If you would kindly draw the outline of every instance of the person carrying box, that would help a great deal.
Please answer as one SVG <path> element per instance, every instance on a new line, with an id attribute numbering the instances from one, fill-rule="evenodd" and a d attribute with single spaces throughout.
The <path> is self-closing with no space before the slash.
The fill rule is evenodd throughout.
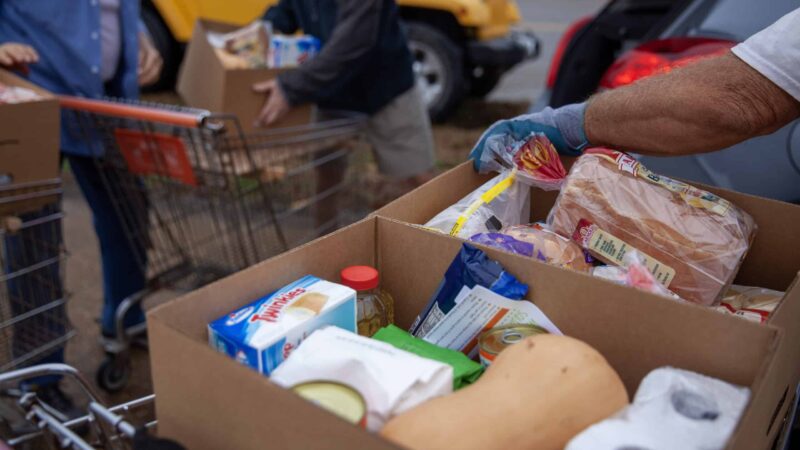
<path id="1" fill-rule="evenodd" d="M 54 93 L 93 98 L 109 96 L 138 99 L 139 87 L 156 81 L 161 70 L 162 61 L 139 19 L 139 2 L 124 0 L 79 0 L 68 2 L 45 0 L 3 0 L 0 4 L 0 44 L 5 44 L 1 59 L 4 66 L 15 67 L 27 65 L 28 80 Z M 115 334 L 114 317 L 117 306 L 126 297 L 145 288 L 145 274 L 138 263 L 93 159 L 96 146 L 75 133 L 66 116 L 62 114 L 61 151 L 92 211 L 102 259 L 104 303 L 100 326 L 104 336 L 110 337 Z M 24 387 L 36 391 L 39 398 L 57 409 L 66 419 L 82 414 L 60 389 L 58 378 L 39 378 Z M 61 346 L 29 363 L 33 364 L 63 362 L 65 349 Z M 125 324 L 131 326 L 144 321 L 142 309 L 135 306 L 126 317 Z M 30 298 L 29 303 L 44 302 L 49 299 Z M 53 280 L 41 281 L 61 284 L 56 275 Z M 20 245 L 8 245 L 24 253 Z M 59 246 L 61 242 L 53 242 L 53 247 Z"/>
<path id="2" fill-rule="evenodd" d="M 277 78 L 254 84 L 253 89 L 268 95 L 257 119 L 258 124 L 268 125 L 283 117 L 292 107 L 313 102 L 323 110 L 354 111 L 367 114 L 366 135 L 373 148 L 381 173 L 410 188 L 430 179 L 434 165 L 434 150 L 430 121 L 419 91 L 415 86 L 411 54 L 399 18 L 397 7 L 393 0 L 280 0 L 278 4 L 268 9 L 264 17 L 276 31 L 287 34 L 300 30 L 319 39 L 322 45 L 321 53 L 296 68 L 279 74 Z"/>

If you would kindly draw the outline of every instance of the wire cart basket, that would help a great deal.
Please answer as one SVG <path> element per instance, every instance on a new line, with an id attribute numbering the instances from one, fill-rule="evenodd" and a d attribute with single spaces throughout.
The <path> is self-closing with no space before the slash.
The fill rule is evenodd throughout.
<path id="1" fill-rule="evenodd" d="M 64 216 L 60 206 L 62 191 L 60 180 L 56 179 L 0 187 L 0 373 L 46 359 L 52 353 L 62 351 L 65 344 L 75 333 L 67 319 L 66 306 L 68 296 L 63 288 L 65 251 L 62 244 L 62 220 Z"/>
<path id="2" fill-rule="evenodd" d="M 144 331 L 144 325 L 126 329 L 122 322 L 128 310 L 158 289 L 190 290 L 242 269 L 367 215 L 359 185 L 361 172 L 356 166 L 358 150 L 365 148 L 360 138 L 361 117 L 348 116 L 307 125 L 245 134 L 235 116 L 156 104 L 129 103 L 60 97 L 68 132 L 73 133 L 88 144 L 125 233 L 148 288 L 125 299 L 116 310 L 116 337 L 104 342 L 108 357 L 98 371 L 97 382 L 106 390 L 117 391 L 125 387 L 130 373 L 129 352 L 132 339 Z"/>
<path id="3" fill-rule="evenodd" d="M 42 364 L 0 374 L 0 388 L 5 389 L 7 403 L 12 404 L 26 423 L 30 425 L 29 430 L 21 433 L 9 433 L 5 440 L 0 440 L 0 448 L 37 449 L 68 449 L 84 450 L 105 449 L 109 450 L 128 449 L 151 449 L 176 450 L 184 448 L 175 442 L 150 436 L 156 426 L 153 409 L 154 395 L 150 395 L 111 407 L 105 406 L 96 392 L 79 371 L 66 364 Z M 80 392 L 86 403 L 86 414 L 70 420 L 62 420 L 54 409 L 33 392 L 14 391 L 13 387 L 20 383 L 43 376 L 56 376 L 64 378 L 73 383 Z"/>

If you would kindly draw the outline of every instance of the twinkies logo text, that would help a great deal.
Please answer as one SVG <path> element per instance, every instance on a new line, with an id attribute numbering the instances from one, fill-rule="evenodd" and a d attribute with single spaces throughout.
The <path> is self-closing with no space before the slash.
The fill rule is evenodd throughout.
<path id="1" fill-rule="evenodd" d="M 280 295 L 272 302 L 266 305 L 262 310 L 255 314 L 250 318 L 250 322 L 263 321 L 274 323 L 279 321 L 281 312 L 285 306 L 298 296 L 306 292 L 305 288 L 299 287 Z"/>
<path id="2" fill-rule="evenodd" d="M 248 307 L 240 310 L 229 314 L 228 318 L 225 323 L 226 326 L 232 326 L 238 324 L 244 320 L 253 312 L 254 308 L 252 305 Z"/>

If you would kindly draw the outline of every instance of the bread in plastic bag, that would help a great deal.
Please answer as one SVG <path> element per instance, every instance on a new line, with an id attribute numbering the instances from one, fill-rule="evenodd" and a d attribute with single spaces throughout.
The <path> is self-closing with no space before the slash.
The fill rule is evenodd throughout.
<path id="1" fill-rule="evenodd" d="M 523 225 L 513 225 L 503 228 L 500 232 L 519 241 L 530 243 L 533 247 L 533 256 L 540 260 L 557 266 L 585 272 L 591 271 L 593 259 L 580 248 L 577 244 L 547 228 L 546 224 L 534 223 Z"/>
<path id="2" fill-rule="evenodd" d="M 621 265 L 626 252 L 637 249 L 646 259 L 647 265 L 659 281 L 684 300 L 704 305 L 714 305 L 735 276 L 755 234 L 756 225 L 749 215 L 724 199 L 681 182 L 652 173 L 627 154 L 609 149 L 596 148 L 588 150 L 574 164 L 548 217 L 548 225 L 559 234 L 569 236 L 599 259 L 610 264 Z"/>
<path id="3" fill-rule="evenodd" d="M 507 252 L 529 257 L 533 257 L 535 253 L 535 249 L 533 244 L 515 239 L 515 238 L 506 234 L 490 232 L 491 233 L 480 233 L 472 236 L 468 241 L 503 250 Z M 544 261 L 544 257 L 539 257 L 540 260 Z"/>
<path id="4" fill-rule="evenodd" d="M 714 308 L 718 311 L 738 316 L 759 323 L 766 323 L 770 315 L 780 303 L 785 293 L 765 288 L 735 285 L 731 285 L 724 294 L 719 305 Z"/>
<path id="5" fill-rule="evenodd" d="M 485 159 L 478 164 L 482 173 L 499 172 L 499 174 L 479 188 L 435 216 L 425 226 L 451 235 L 467 239 L 476 234 L 497 231 L 506 226 L 524 223 L 529 221 L 530 186 L 535 186 L 543 189 L 554 190 L 560 187 L 566 173 L 555 149 L 543 134 L 533 134 L 525 140 L 517 141 L 507 136 L 491 136 L 486 143 L 486 151 L 480 156 Z"/>

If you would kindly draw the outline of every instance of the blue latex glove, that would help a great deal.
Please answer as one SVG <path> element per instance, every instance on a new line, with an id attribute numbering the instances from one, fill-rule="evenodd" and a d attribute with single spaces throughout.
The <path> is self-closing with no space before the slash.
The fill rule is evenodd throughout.
<path id="1" fill-rule="evenodd" d="M 478 163 L 485 148 L 486 141 L 490 136 L 508 135 L 517 140 L 523 140 L 533 133 L 543 133 L 552 143 L 560 154 L 570 156 L 579 156 L 589 144 L 584 131 L 584 114 L 587 103 L 582 103 L 564 106 L 557 109 L 548 107 L 537 113 L 523 115 L 513 118 L 496 122 L 486 130 L 470 153 L 470 158 L 474 161 L 476 171 L 481 171 Z"/>

